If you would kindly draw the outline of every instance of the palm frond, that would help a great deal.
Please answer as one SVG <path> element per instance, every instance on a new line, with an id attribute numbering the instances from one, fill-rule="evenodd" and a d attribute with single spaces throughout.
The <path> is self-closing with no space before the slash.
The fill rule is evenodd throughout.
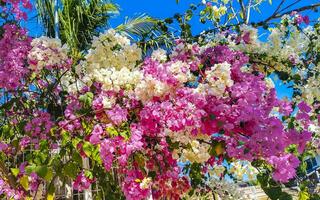
<path id="1" fill-rule="evenodd" d="M 143 49 L 146 55 L 150 49 L 160 48 L 159 47 L 168 49 L 172 47 L 173 43 L 173 36 L 166 31 L 161 28 L 161 22 L 158 20 L 149 16 L 143 14 L 133 18 L 127 18 L 124 23 L 116 27 L 115 30 L 127 36 L 136 41 L 139 46 Z"/>
<path id="2" fill-rule="evenodd" d="M 59 5 L 59 18 L 60 38 L 62 42 L 68 44 L 72 51 L 76 52 L 80 52 L 88 48 L 91 40 L 93 36 L 98 34 L 99 30 L 107 26 L 109 18 L 113 15 L 119 12 L 119 7 L 115 4 L 108 0 L 61 0 L 61 5 Z M 54 37 L 54 0 L 37 0 L 37 8 L 40 19 L 44 26 L 47 31 L 47 36 Z"/>
<path id="3" fill-rule="evenodd" d="M 141 15 L 133 18 L 127 18 L 123 24 L 121 24 L 114 29 L 132 38 L 135 37 L 142 38 L 146 36 L 151 33 L 152 34 L 156 34 L 157 30 L 158 32 L 157 24 L 158 20 L 144 14 Z"/>
<path id="4" fill-rule="evenodd" d="M 52 37 L 54 37 L 54 1 L 52 0 L 37 0 L 36 3 L 37 10 L 38 14 L 38 21 L 42 23 L 46 31 L 46 35 Z"/>

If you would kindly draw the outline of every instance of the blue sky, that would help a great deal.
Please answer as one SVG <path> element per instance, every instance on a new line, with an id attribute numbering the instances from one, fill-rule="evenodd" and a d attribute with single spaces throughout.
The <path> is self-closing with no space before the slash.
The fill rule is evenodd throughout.
<path id="1" fill-rule="evenodd" d="M 114 2 L 120 6 L 121 10 L 120 15 L 115 18 L 111 21 L 111 25 L 115 26 L 123 22 L 126 16 L 130 17 L 144 13 L 156 18 L 163 19 L 168 17 L 172 17 L 176 13 L 182 13 L 187 10 L 190 4 L 199 4 L 202 0 L 180 0 L 179 4 L 176 3 L 176 0 L 115 0 Z M 251 18 L 253 22 L 254 21 L 260 21 L 270 16 L 278 5 L 280 1 L 278 0 L 273 0 L 273 4 L 271 5 L 266 1 L 261 5 L 261 9 L 262 13 L 254 12 Z M 209 24 L 203 25 L 198 21 L 198 18 L 196 18 L 190 22 L 192 22 L 193 32 L 196 34 L 213 26 Z M 301 3 L 296 4 L 295 8 L 296 7 L 307 5 L 320 2 L 317 0 L 301 0 Z M 287 0 L 283 7 L 284 7 L 296 1 L 297 0 Z M 309 10 L 306 14 L 313 14 Z"/>
<path id="2" fill-rule="evenodd" d="M 144 13 L 156 18 L 163 19 L 168 17 L 172 17 L 176 13 L 182 13 L 189 8 L 190 3 L 198 4 L 201 0 L 181 0 L 178 5 L 175 0 L 117 0 L 116 3 L 120 6 L 121 10 L 120 15 L 115 18 L 111 19 L 111 26 L 115 26 L 123 22 L 126 17 L 130 17 L 139 15 Z M 253 12 L 251 20 L 255 22 L 265 19 L 272 14 L 279 4 L 279 0 L 273 0 L 273 4 L 271 6 L 268 1 L 267 1 L 261 5 L 261 9 L 262 13 Z M 288 89 L 288 85 L 282 83 L 281 81 L 277 80 L 276 76 L 272 76 L 272 78 L 275 83 L 277 92 L 277 96 L 281 99 L 285 97 L 291 99 L 292 93 L 292 89 Z M 209 24 L 204 25 L 199 22 L 197 16 L 191 21 L 192 27 L 192 32 L 196 34 L 213 27 Z M 294 7 L 298 7 L 320 2 L 318 0 L 303 0 L 299 3 Z M 311 19 L 320 17 L 318 13 L 314 14 L 311 10 L 303 13 L 309 15 Z M 283 7 L 289 5 L 296 0 L 287 0 L 287 3 L 283 4 Z"/>
<path id="3" fill-rule="evenodd" d="M 156 18 L 163 19 L 171 17 L 176 13 L 184 13 L 189 7 L 190 3 L 198 4 L 202 0 L 180 0 L 179 4 L 176 3 L 176 0 L 114 0 L 114 2 L 120 6 L 121 10 L 119 15 L 113 17 L 110 21 L 110 26 L 114 27 L 124 22 L 127 17 L 131 17 L 138 16 L 142 14 L 146 14 Z M 278 5 L 280 1 L 278 0 L 273 0 L 273 4 L 271 6 L 267 1 L 260 6 L 262 13 L 254 12 L 251 17 L 251 21 L 257 22 L 262 20 L 270 16 Z M 41 26 L 37 22 L 35 17 L 33 17 L 37 14 L 33 11 L 29 13 L 29 18 L 34 19 L 24 24 L 29 30 L 32 36 L 39 36 L 43 34 L 43 30 Z M 282 82 L 277 80 L 273 76 L 273 79 L 276 85 L 277 93 L 279 98 L 287 97 L 290 98 L 292 94 L 292 90 L 288 89 Z M 191 22 L 193 34 L 197 34 L 205 30 L 212 28 L 212 26 L 208 23 L 204 25 L 200 23 L 198 17 L 194 17 Z M 294 7 L 302 6 L 319 2 L 319 0 L 303 0 L 298 4 Z M 320 17 L 319 13 L 314 13 L 310 11 L 303 13 L 309 15 L 312 19 Z M 287 0 L 285 6 L 291 4 L 296 0 Z"/>
<path id="4" fill-rule="evenodd" d="M 114 27 L 124 22 L 126 17 L 130 17 L 137 16 L 142 14 L 146 14 L 159 19 L 164 19 L 172 16 L 176 13 L 183 13 L 188 9 L 190 4 L 199 4 L 202 0 L 181 0 L 177 5 L 176 0 L 113 0 L 113 2 L 119 5 L 121 10 L 120 14 L 113 17 L 110 21 L 111 27 Z M 279 0 L 273 0 L 273 4 L 271 5 L 266 1 L 261 5 L 261 9 L 262 13 L 253 12 L 251 19 L 251 21 L 260 21 L 266 18 L 271 15 L 279 3 Z M 42 34 L 42 28 L 37 22 L 35 17 L 36 15 L 35 11 L 31 11 L 33 12 L 29 12 L 29 19 L 34 19 L 29 21 L 25 24 L 28 28 L 33 36 L 38 36 Z M 200 23 L 196 16 L 191 22 L 192 26 L 192 30 L 194 34 L 200 33 L 200 32 L 213 27 L 208 23 L 204 25 Z M 295 7 L 298 7 L 315 3 L 318 3 L 320 0 L 301 0 L 301 3 L 297 3 Z M 320 17 L 320 14 L 315 14 L 309 11 L 304 14 L 309 14 L 313 18 Z M 286 2 L 283 6 L 288 5 L 292 3 L 297 0 L 286 0 Z M 35 0 L 30 1 L 35 2 Z"/>

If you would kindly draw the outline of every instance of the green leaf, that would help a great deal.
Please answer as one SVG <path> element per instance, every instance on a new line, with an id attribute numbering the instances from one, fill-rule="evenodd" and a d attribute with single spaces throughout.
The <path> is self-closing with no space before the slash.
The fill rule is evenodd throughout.
<path id="1" fill-rule="evenodd" d="M 190 9 L 186 11 L 185 18 L 186 21 L 190 21 L 192 19 L 193 15 L 192 9 L 191 11 Z"/>
<path id="2" fill-rule="evenodd" d="M 37 174 L 38 175 L 42 178 L 49 182 L 52 179 L 53 175 L 53 170 L 50 168 L 46 166 L 37 166 L 35 169 L 35 171 Z"/>
<path id="3" fill-rule="evenodd" d="M 85 106 L 90 107 L 92 103 L 93 99 L 93 95 L 94 96 L 92 92 L 89 92 L 85 93 L 86 94 L 80 96 L 79 99 Z"/>
<path id="4" fill-rule="evenodd" d="M 310 198 L 310 197 L 307 191 L 300 191 L 298 196 L 298 200 L 309 200 Z"/>
<path id="5" fill-rule="evenodd" d="M 83 147 L 82 145 L 83 150 L 88 157 L 90 157 L 91 156 L 94 149 L 94 146 L 89 142 L 84 142 Z"/>
<path id="6" fill-rule="evenodd" d="M 269 0 L 269 4 L 272 4 L 272 0 Z"/>
<path id="7" fill-rule="evenodd" d="M 75 152 L 77 151 L 73 152 L 72 159 L 79 164 L 82 164 L 82 159 L 81 155 L 77 152 Z"/>
<path id="8" fill-rule="evenodd" d="M 71 162 L 67 164 L 63 167 L 63 174 L 73 179 L 76 178 L 77 174 L 78 174 L 79 170 L 76 164 L 72 162 Z"/>
<path id="9" fill-rule="evenodd" d="M 283 192 L 280 184 L 274 181 L 269 173 L 262 173 L 257 175 L 257 179 L 259 182 L 261 186 L 261 187 L 267 195 L 271 200 L 291 200 L 293 199 L 292 196 L 285 192 Z"/>
<path id="10" fill-rule="evenodd" d="M 42 178 L 46 177 L 47 172 L 48 174 L 48 170 L 47 166 L 37 166 L 35 169 L 35 171 L 37 174 L 38 175 Z"/>
<path id="11" fill-rule="evenodd" d="M 52 180 L 53 176 L 53 172 L 52 168 L 49 168 L 49 169 L 45 177 L 44 178 L 45 180 L 49 182 L 50 181 Z"/>
<path id="12" fill-rule="evenodd" d="M 16 178 L 19 173 L 21 171 L 17 168 L 12 168 L 10 169 L 12 173 Z"/>
<path id="13" fill-rule="evenodd" d="M 35 172 L 36 166 L 35 165 L 31 165 L 26 167 L 25 166 L 25 170 L 27 174 L 32 174 L 30 173 Z"/>
<path id="14" fill-rule="evenodd" d="M 115 30 L 116 30 L 124 34 L 129 37 L 134 38 L 131 36 L 135 36 L 142 37 L 149 34 L 151 32 L 158 29 L 158 20 L 144 14 L 141 15 L 133 18 L 126 18 L 125 22 L 116 27 Z"/>
<path id="15" fill-rule="evenodd" d="M 279 200 L 293 200 L 292 196 L 289 194 L 285 192 L 282 192 L 278 199 Z"/>
<path id="16" fill-rule="evenodd" d="M 84 173 L 85 176 L 91 179 L 93 179 L 93 175 L 91 171 L 86 170 Z"/>
<path id="17" fill-rule="evenodd" d="M 28 176 L 25 175 L 19 179 L 21 180 L 19 181 L 22 187 L 26 190 L 30 189 L 29 188 Z"/>
<path id="18" fill-rule="evenodd" d="M 115 128 L 111 126 L 112 127 L 108 127 L 107 130 L 107 131 L 111 137 L 117 136 L 120 134 L 118 132 Z"/>
<path id="19" fill-rule="evenodd" d="M 289 74 L 286 72 L 280 71 L 278 71 L 276 72 L 279 78 L 279 79 L 284 81 L 288 79 L 289 78 Z"/>
<path id="20" fill-rule="evenodd" d="M 49 200 L 54 200 L 55 194 L 55 189 L 54 184 L 50 184 L 50 186 L 49 186 L 46 199 Z"/>

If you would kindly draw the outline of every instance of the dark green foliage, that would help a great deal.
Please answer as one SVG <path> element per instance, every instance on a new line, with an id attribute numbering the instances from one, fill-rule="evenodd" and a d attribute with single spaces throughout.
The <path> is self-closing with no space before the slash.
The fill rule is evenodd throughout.
<path id="1" fill-rule="evenodd" d="M 282 188 L 280 184 L 276 182 L 272 179 L 270 174 L 266 173 L 262 173 L 258 175 L 257 178 L 261 186 L 261 187 L 271 200 L 291 200 L 293 199 L 291 195 L 283 191 L 282 192 Z"/>

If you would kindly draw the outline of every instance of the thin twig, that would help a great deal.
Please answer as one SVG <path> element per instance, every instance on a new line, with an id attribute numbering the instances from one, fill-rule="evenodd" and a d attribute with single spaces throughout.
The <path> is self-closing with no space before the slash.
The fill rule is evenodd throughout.
<path id="1" fill-rule="evenodd" d="M 246 19 L 245 23 L 248 24 L 249 23 L 250 15 L 252 4 L 252 0 L 249 0 L 249 2 L 247 8 L 247 12 Z"/>
<path id="2" fill-rule="evenodd" d="M 280 13 L 293 6 L 301 1 L 302 0 L 296 0 L 296 1 L 289 5 L 279 11 L 279 13 Z"/>
<path id="3" fill-rule="evenodd" d="M 295 9 L 279 14 L 281 13 L 279 12 L 276 14 L 274 14 L 266 19 L 262 21 L 255 23 L 255 26 L 260 26 L 265 24 L 274 19 L 277 19 L 282 17 L 282 16 L 290 14 L 295 11 L 297 12 L 301 12 L 307 10 L 312 10 L 320 6 L 320 3 L 316 3 L 318 4 L 314 4 L 306 6 L 305 6 Z"/>
<path id="4" fill-rule="evenodd" d="M 243 15 L 243 17 L 244 23 L 247 17 L 246 16 L 246 10 L 243 0 L 239 0 L 240 8 L 241 6 L 241 11 Z"/>

